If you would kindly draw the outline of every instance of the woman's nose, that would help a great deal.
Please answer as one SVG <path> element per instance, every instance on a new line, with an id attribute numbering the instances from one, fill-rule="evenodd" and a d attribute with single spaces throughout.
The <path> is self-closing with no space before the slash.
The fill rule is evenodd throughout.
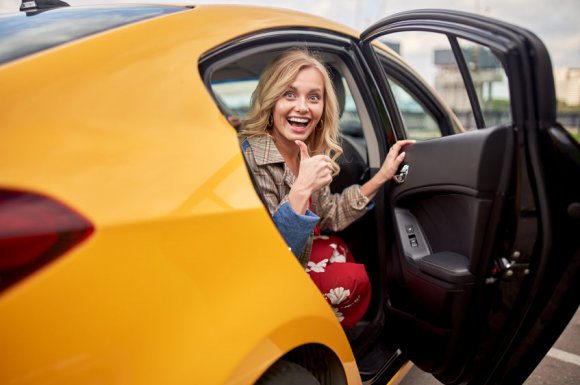
<path id="1" fill-rule="evenodd" d="M 307 112 L 308 110 L 308 105 L 305 98 L 298 98 L 296 107 L 297 111 L 302 112 Z"/>

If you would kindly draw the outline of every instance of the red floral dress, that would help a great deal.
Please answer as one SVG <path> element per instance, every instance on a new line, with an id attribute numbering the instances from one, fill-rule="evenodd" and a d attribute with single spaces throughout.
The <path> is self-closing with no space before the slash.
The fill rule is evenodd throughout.
<path id="1" fill-rule="evenodd" d="M 356 263 L 352 256 L 350 251 L 342 239 L 332 236 L 317 235 L 314 239 L 310 259 L 305 270 L 325 297 L 343 327 L 347 329 L 353 326 L 362 319 L 369 305 L 371 297 L 371 288 L 368 276 L 363 264 Z"/>

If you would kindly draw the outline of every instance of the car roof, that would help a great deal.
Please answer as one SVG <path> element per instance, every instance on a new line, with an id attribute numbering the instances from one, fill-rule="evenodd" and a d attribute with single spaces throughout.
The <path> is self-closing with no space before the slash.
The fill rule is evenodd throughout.
<path id="1" fill-rule="evenodd" d="M 189 9 L 185 7 L 152 5 L 107 5 L 109 6 L 62 7 L 41 11 L 13 13 L 0 16 L 0 64 L 91 35 L 132 23 L 151 18 Z"/>
<path id="2" fill-rule="evenodd" d="M 70 6 L 34 12 L 21 12 L 0 15 L 0 65 L 55 47 L 68 43 L 79 42 L 90 36 L 127 28 L 165 16 L 177 13 L 189 13 L 192 25 L 206 37 L 211 36 L 216 45 L 239 36 L 262 30 L 293 27 L 315 29 L 325 29 L 355 37 L 359 34 L 350 28 L 320 17 L 286 9 L 237 5 L 206 5 L 194 6 L 147 4 L 108 4 L 110 5 Z"/>

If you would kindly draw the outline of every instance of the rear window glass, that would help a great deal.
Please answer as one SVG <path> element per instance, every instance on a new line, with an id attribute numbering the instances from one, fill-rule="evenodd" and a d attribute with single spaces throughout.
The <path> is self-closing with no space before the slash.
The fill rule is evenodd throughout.
<path id="1" fill-rule="evenodd" d="M 135 22 L 159 16 L 189 9 L 188 7 L 147 5 L 137 6 L 112 6 L 100 7 L 64 7 L 43 12 L 8 14 L 0 15 L 0 64 L 43 50 L 87 36 Z"/>

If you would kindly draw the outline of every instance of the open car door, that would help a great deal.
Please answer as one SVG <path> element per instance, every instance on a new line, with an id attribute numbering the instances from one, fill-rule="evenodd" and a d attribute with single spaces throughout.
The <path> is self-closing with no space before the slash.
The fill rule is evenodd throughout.
<path id="1" fill-rule="evenodd" d="M 547 50 L 537 37 L 524 29 L 477 15 L 439 10 L 404 12 L 382 20 L 361 34 L 361 49 L 378 85 L 389 115 L 397 108 L 373 41 L 381 37 L 420 32 L 444 38 L 449 43 L 476 129 L 419 142 L 408 148 L 399 184 L 391 183 L 384 196 L 385 213 L 394 220 L 385 225 L 384 286 L 388 336 L 397 342 L 404 354 L 422 369 L 433 374 L 443 383 L 496 384 L 521 384 L 553 344 L 578 307 L 580 212 L 580 153 L 578 144 L 556 120 L 556 102 L 551 64 Z M 469 52 L 490 52 L 496 57 L 508 83 L 509 113 L 501 122 L 490 124 L 474 69 L 477 62 L 469 58 L 462 46 L 466 41 L 478 48 Z M 393 127 L 399 140 L 406 136 L 403 127 Z M 404 119 L 390 117 L 395 126 Z"/>

